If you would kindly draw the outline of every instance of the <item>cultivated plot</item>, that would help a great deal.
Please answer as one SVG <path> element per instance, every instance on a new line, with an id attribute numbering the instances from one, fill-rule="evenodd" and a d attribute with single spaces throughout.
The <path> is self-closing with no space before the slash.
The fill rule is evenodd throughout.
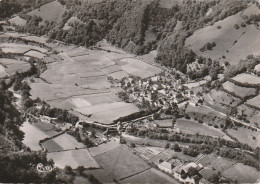
<path id="1" fill-rule="evenodd" d="M 26 146 L 30 147 L 30 149 L 34 151 L 38 151 L 42 150 L 42 149 L 39 144 L 39 141 L 44 139 L 48 137 L 50 137 L 42 131 L 37 128 L 28 122 L 26 120 L 21 127 L 21 130 L 25 133 L 24 140 L 22 141 Z M 36 135 L 38 136 L 35 136 Z"/>
<path id="2" fill-rule="evenodd" d="M 131 152 L 127 147 L 127 146 L 122 145 L 110 151 L 103 154 L 97 155 L 99 156 L 94 157 L 99 164 L 105 171 L 119 180 L 136 174 L 146 170 L 150 168 L 150 166 L 144 161 L 136 155 Z"/>
<path id="3" fill-rule="evenodd" d="M 81 149 L 79 150 L 75 150 L 63 151 L 59 152 L 47 153 L 47 157 L 49 160 L 52 159 L 57 167 L 61 168 L 62 169 L 66 167 L 64 166 L 69 166 L 74 169 L 75 169 L 79 166 L 82 166 L 87 169 L 99 168 L 99 164 L 94 160 L 87 149 Z"/>
<path id="4" fill-rule="evenodd" d="M 252 96 L 256 95 L 256 90 L 255 88 L 251 88 L 241 87 L 232 83 L 228 81 L 223 84 L 223 88 L 227 91 L 232 94 L 236 94 L 234 95 L 237 96 L 241 98 L 246 98 L 244 97 Z"/>

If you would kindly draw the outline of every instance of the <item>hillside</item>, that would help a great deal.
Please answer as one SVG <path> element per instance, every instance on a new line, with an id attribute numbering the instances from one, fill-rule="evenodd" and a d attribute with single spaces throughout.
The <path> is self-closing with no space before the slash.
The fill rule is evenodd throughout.
<path id="1" fill-rule="evenodd" d="M 249 55 L 256 55 L 260 54 L 260 30 L 253 24 L 245 23 L 246 20 L 242 19 L 243 15 L 249 15 L 249 12 L 253 13 L 252 7 L 256 14 L 257 12 L 254 10 L 258 9 L 260 13 L 260 9 L 254 5 L 252 5 L 243 12 L 240 12 L 223 20 L 217 22 L 211 26 L 207 26 L 201 29 L 195 31 L 193 35 L 186 39 L 185 46 L 193 50 L 197 55 L 211 58 L 211 59 L 227 61 L 231 64 L 235 65 L 239 63 L 240 59 L 245 59 Z M 216 46 L 202 51 L 203 46 L 210 42 L 214 42 Z M 249 47 L 245 47 L 246 44 Z"/>
<path id="2" fill-rule="evenodd" d="M 26 15 L 35 16 L 41 17 L 42 21 L 46 21 L 53 22 L 56 24 L 59 24 L 62 20 L 62 15 L 64 14 L 65 10 L 65 9 L 59 2 L 55 1 L 52 2 L 47 4 L 46 4 L 37 9 L 33 10 Z"/>

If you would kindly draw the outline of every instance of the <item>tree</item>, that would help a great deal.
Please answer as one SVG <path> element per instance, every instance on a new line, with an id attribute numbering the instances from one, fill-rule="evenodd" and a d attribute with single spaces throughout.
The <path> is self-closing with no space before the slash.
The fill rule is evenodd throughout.
<path id="1" fill-rule="evenodd" d="M 64 170 L 66 174 L 71 175 L 73 172 L 71 167 L 69 166 L 65 166 Z"/>
<path id="2" fill-rule="evenodd" d="M 173 147 L 174 151 L 179 152 L 183 151 L 182 150 L 179 145 L 180 144 L 175 143 Z"/>
<path id="3" fill-rule="evenodd" d="M 82 176 L 83 172 L 85 169 L 83 166 L 78 166 L 77 169 L 78 170 L 80 175 Z"/>

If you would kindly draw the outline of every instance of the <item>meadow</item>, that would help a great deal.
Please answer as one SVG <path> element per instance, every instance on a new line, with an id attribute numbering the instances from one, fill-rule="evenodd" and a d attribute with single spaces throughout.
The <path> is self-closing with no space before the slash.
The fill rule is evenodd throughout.
<path id="1" fill-rule="evenodd" d="M 136 155 L 131 152 L 127 146 L 123 145 L 120 146 L 112 150 L 94 157 L 100 166 L 109 174 L 113 176 L 118 180 L 137 174 L 150 168 L 150 166 L 144 161 Z"/>
<path id="2" fill-rule="evenodd" d="M 80 148 L 84 148 L 87 147 L 83 144 L 78 142 L 75 138 L 70 135 L 69 135 L 66 133 L 63 134 L 58 136 L 52 139 L 46 141 L 42 143 L 43 147 L 47 149 L 48 152 L 54 152 L 67 150 L 71 150 Z"/>
<path id="3" fill-rule="evenodd" d="M 227 169 L 223 172 L 221 174 L 225 177 L 235 180 L 240 183 L 257 183 L 259 180 L 259 172 L 254 168 L 244 165 L 240 163 L 238 163 Z"/>
<path id="4" fill-rule="evenodd" d="M 178 183 L 177 181 L 160 171 L 157 170 L 153 168 L 150 169 L 145 171 L 130 177 L 122 180 L 119 182 L 127 184 L 129 183 L 144 184 L 142 183 L 156 184 L 161 183 L 165 184 Z"/>
<path id="5" fill-rule="evenodd" d="M 39 144 L 39 141 L 48 137 L 50 137 L 42 131 L 37 128 L 28 122 L 26 122 L 28 121 L 24 122 L 20 129 L 24 132 L 25 132 L 24 140 L 22 142 L 32 150 L 34 151 L 38 151 L 42 150 L 42 149 Z M 38 136 L 35 136 L 36 135 Z"/>
<path id="6" fill-rule="evenodd" d="M 42 18 L 44 22 L 46 20 L 52 22 L 50 21 L 54 21 L 57 25 L 58 24 L 60 23 L 62 19 L 62 15 L 63 15 L 66 9 L 57 1 L 52 1 L 54 2 L 48 3 L 46 4 L 37 9 L 34 10 L 28 13 L 28 15 L 33 16 L 38 16 Z"/>
<path id="7" fill-rule="evenodd" d="M 93 147 L 89 148 L 89 151 L 92 156 L 97 156 L 106 152 L 113 150 L 115 148 L 119 147 L 120 145 L 119 143 L 113 140 L 112 141 L 105 143 L 102 144 L 96 147 Z"/>
<path id="8" fill-rule="evenodd" d="M 249 104 L 251 106 L 256 107 L 259 111 L 260 107 L 260 95 L 257 96 L 247 101 L 246 104 Z"/>
<path id="9" fill-rule="evenodd" d="M 132 104 L 123 102 L 116 94 L 123 89 L 117 87 L 113 87 L 111 83 L 106 79 L 109 75 L 119 80 L 129 75 L 134 75 L 143 78 L 149 77 L 161 72 L 161 69 L 153 65 L 144 62 L 127 53 L 120 49 L 111 46 L 105 41 L 100 45 L 103 50 L 93 49 L 94 50 L 73 46 L 66 46 L 62 44 L 52 49 L 59 53 L 57 55 L 60 59 L 55 62 L 55 59 L 51 60 L 52 55 L 48 56 L 47 70 L 39 76 L 45 81 L 41 81 L 30 83 L 31 89 L 31 94 L 33 99 L 38 97 L 48 102 L 51 106 L 75 111 L 85 115 L 91 115 L 90 120 L 96 121 L 101 123 L 110 124 L 115 120 L 119 118 L 133 113 L 140 110 Z M 106 51 L 103 47 L 112 51 Z"/>
<path id="10" fill-rule="evenodd" d="M 232 129 L 228 129 L 227 132 L 234 137 L 238 139 L 238 141 L 242 143 L 247 144 L 251 147 L 255 149 L 256 147 L 260 147 L 260 135 L 259 133 L 246 128 L 240 127 L 242 128 L 237 128 L 237 130 Z"/>
<path id="11" fill-rule="evenodd" d="M 201 135 L 210 136 L 220 137 L 224 137 L 226 135 L 220 130 L 213 128 L 215 127 L 210 127 L 203 124 L 201 124 L 191 120 L 182 119 L 178 119 L 176 123 L 175 127 L 179 129 L 180 131 L 191 134 L 197 134 L 197 133 Z"/>
<path id="12" fill-rule="evenodd" d="M 62 169 L 64 169 L 67 165 L 74 169 L 75 169 L 79 166 L 82 166 L 87 169 L 99 168 L 99 164 L 94 160 L 87 149 L 78 149 L 80 150 L 75 150 L 63 151 L 59 152 L 47 153 L 47 157 L 50 161 L 51 158 L 55 163 L 56 166 Z"/>
<path id="13" fill-rule="evenodd" d="M 242 74 L 238 74 L 238 75 L 232 78 L 232 80 L 236 81 L 237 82 L 245 85 L 246 84 L 254 86 L 255 85 L 260 85 L 260 77 L 258 77 L 254 75 L 243 73 Z"/>
<path id="14" fill-rule="evenodd" d="M 239 29 L 235 29 L 234 26 L 236 24 L 240 25 L 244 21 L 241 16 L 242 11 L 236 14 L 228 17 L 223 20 L 221 20 L 212 25 L 209 25 L 203 28 L 198 30 L 191 36 L 186 39 L 185 46 L 186 46 L 194 50 L 198 55 L 211 58 L 211 59 L 226 60 L 231 64 L 238 64 L 240 59 L 244 59 L 251 54 L 255 55 L 259 54 L 260 32 L 252 25 L 248 25 L 244 27 L 240 27 Z M 207 50 L 203 52 L 200 51 L 200 48 L 209 42 L 213 42 L 214 41 L 216 45 L 212 50 Z M 244 47 L 245 44 L 250 45 L 250 47 Z"/>
<path id="15" fill-rule="evenodd" d="M 227 91 L 232 94 L 236 94 L 234 95 L 241 98 L 245 98 L 247 97 L 256 95 L 256 90 L 255 88 L 251 88 L 241 87 L 228 81 L 223 84 L 223 88 Z"/>
<path id="16" fill-rule="evenodd" d="M 15 17 L 14 17 L 8 20 L 12 25 L 25 26 L 27 22 L 26 20 L 21 18 L 22 17 L 17 16 Z"/>

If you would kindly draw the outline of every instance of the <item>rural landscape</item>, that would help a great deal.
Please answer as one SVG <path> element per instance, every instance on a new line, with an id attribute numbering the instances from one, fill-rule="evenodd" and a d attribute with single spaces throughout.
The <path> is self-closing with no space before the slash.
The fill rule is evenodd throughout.
<path id="1" fill-rule="evenodd" d="M 150 184 L 186 183 L 195 184 L 240 183 L 260 183 L 260 27 L 260 0 L 252 0 L 118 0 L 0 0 L 0 183 L 50 183 L 97 184 L 101 183 Z"/>

